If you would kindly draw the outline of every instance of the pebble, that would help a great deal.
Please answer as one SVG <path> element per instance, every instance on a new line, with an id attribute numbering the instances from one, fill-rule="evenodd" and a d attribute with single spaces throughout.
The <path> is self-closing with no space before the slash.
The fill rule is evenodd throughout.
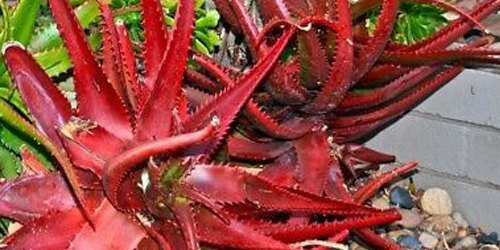
<path id="1" fill-rule="evenodd" d="M 421 234 L 418 239 L 421 243 L 423 247 L 430 249 L 434 249 L 437 245 L 439 241 L 435 236 L 429 233 L 425 232 Z"/>
<path id="2" fill-rule="evenodd" d="M 423 210 L 428 213 L 434 215 L 447 215 L 451 214 L 453 208 L 449 194 L 445 190 L 438 188 L 432 188 L 427 190 L 426 190 L 421 199 L 421 205 Z"/>
<path id="3" fill-rule="evenodd" d="M 410 194 L 407 190 L 401 187 L 395 187 L 391 190 L 390 195 L 390 202 L 393 204 L 397 205 L 402 208 L 410 209 L 414 207 L 414 203 L 413 199 Z"/>
<path id="4" fill-rule="evenodd" d="M 404 229 L 402 230 L 390 231 L 387 235 L 388 238 L 394 241 L 398 241 L 399 237 L 411 235 L 414 233 L 413 232 L 409 230 Z"/>
<path id="5" fill-rule="evenodd" d="M 353 242 L 353 243 L 349 245 L 349 249 L 352 250 L 366 250 L 368 249 L 360 245 L 356 242 Z"/>
<path id="6" fill-rule="evenodd" d="M 457 240 L 458 234 L 458 233 L 454 231 L 452 231 L 445 233 L 443 236 L 443 237 L 446 242 L 446 243 L 451 244 L 456 238 Z"/>
<path id="7" fill-rule="evenodd" d="M 466 229 L 462 228 L 460 228 L 457 232 L 457 237 L 459 238 L 463 238 L 467 236 L 468 235 L 468 231 Z"/>
<path id="8" fill-rule="evenodd" d="M 479 248 L 479 250 L 500 250 L 498 246 L 494 245 L 490 245 L 492 244 L 488 245 L 484 245 Z"/>
<path id="9" fill-rule="evenodd" d="M 473 236 L 468 236 L 463 238 L 454 245 L 452 249 L 455 250 L 459 250 L 472 248 L 476 246 L 478 242 L 477 243 L 477 239 Z"/>
<path id="10" fill-rule="evenodd" d="M 460 212 L 453 212 L 453 205 L 450 196 L 445 190 L 438 188 L 434 188 L 426 190 L 419 190 L 416 192 L 410 192 L 405 187 L 400 185 L 390 189 L 389 195 L 381 192 L 377 198 L 372 199 L 371 205 L 376 208 L 382 210 L 396 207 L 401 216 L 401 220 L 390 224 L 375 231 L 382 237 L 397 243 L 404 249 L 415 250 L 430 249 L 466 250 L 470 249 L 483 250 L 500 250 L 498 243 L 500 243 L 499 238 L 496 232 L 486 234 L 480 228 L 472 227 Z M 366 250 L 362 247 L 352 244 L 350 249 L 361 250 Z"/>
<path id="11" fill-rule="evenodd" d="M 405 228 L 412 229 L 418 227 L 421 223 L 423 219 L 422 218 L 418 211 L 414 210 L 402 209 L 398 209 L 398 210 L 402 217 L 403 218 L 399 221 L 395 223 Z"/>
<path id="12" fill-rule="evenodd" d="M 436 215 L 438 216 L 433 216 L 429 218 L 428 219 L 425 224 L 427 225 L 423 228 L 426 228 L 428 232 L 429 231 L 434 231 L 440 233 L 444 233 L 452 231 L 456 231 L 458 229 L 454 221 L 451 217 L 452 216 L 444 215 Z"/>
<path id="13" fill-rule="evenodd" d="M 457 212 L 455 212 L 452 214 L 452 218 L 453 218 L 455 222 L 459 227 L 466 228 L 469 226 L 468 222 L 465 220 L 461 213 Z"/>
<path id="14" fill-rule="evenodd" d="M 478 237 L 478 241 L 483 244 L 497 244 L 498 242 L 498 234 L 495 232 L 493 232 L 489 234 L 482 234 Z"/>
<path id="15" fill-rule="evenodd" d="M 388 199 L 384 197 L 380 197 L 375 199 L 372 201 L 372 207 L 383 210 L 391 208 L 390 207 L 390 205 Z"/>
<path id="16" fill-rule="evenodd" d="M 398 238 L 398 243 L 403 247 L 406 249 L 414 250 L 418 250 L 422 249 L 422 244 L 416 237 L 408 235 L 403 235 Z"/>

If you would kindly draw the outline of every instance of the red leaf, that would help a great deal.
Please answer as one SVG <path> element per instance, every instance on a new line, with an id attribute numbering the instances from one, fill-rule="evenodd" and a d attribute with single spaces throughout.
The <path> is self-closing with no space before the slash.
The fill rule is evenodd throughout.
<path id="1" fill-rule="evenodd" d="M 242 107 L 250 97 L 256 88 L 268 74 L 276 63 L 281 53 L 287 45 L 296 30 L 292 29 L 283 34 L 266 56 L 261 59 L 252 69 L 241 77 L 239 81 L 226 88 L 204 104 L 200 106 L 186 123 L 185 126 L 186 131 L 193 131 L 202 126 L 212 119 L 215 114 L 220 120 L 220 126 L 216 137 L 206 145 L 204 145 L 202 151 L 212 153 L 226 134 L 229 127 Z"/>
<path id="2" fill-rule="evenodd" d="M 36 62 L 33 57 L 29 54 L 21 47 L 14 44 L 10 44 L 4 47 L 3 51 L 6 63 L 9 68 L 11 76 L 35 121 L 37 128 L 47 136 L 60 149 L 62 145 L 56 130 L 62 128 L 70 118 L 72 113 L 69 102 L 57 88 L 50 78 Z"/>
<path id="3" fill-rule="evenodd" d="M 295 141 L 295 147 L 297 154 L 298 162 L 297 171 L 300 189 L 314 194 L 321 195 L 325 187 L 328 177 L 328 170 L 331 163 L 330 156 L 330 148 L 325 132 L 313 132 Z"/>
<path id="4" fill-rule="evenodd" d="M 15 180 L 1 184 L 0 189 L 0 213 L 1 215 L 15 220 L 24 224 L 29 222 L 34 219 L 47 215 L 49 212 L 68 209 L 76 205 L 67 187 L 63 178 L 58 173 L 52 173 L 47 175 L 43 175 L 23 176 Z"/>
<path id="5" fill-rule="evenodd" d="M 143 139 L 162 138 L 167 137 L 171 134 L 173 121 L 173 111 L 178 97 L 182 88 L 182 81 L 187 63 L 187 57 L 193 31 L 194 15 L 194 1 L 190 0 L 180 0 L 178 4 L 172 36 L 167 47 L 167 50 L 163 59 L 156 79 L 154 84 L 153 91 L 138 121 L 137 128 L 137 134 L 138 138 Z"/>
<path id="6" fill-rule="evenodd" d="M 77 94 L 78 106 L 78 113 L 81 118 L 85 118 L 93 120 L 106 129 L 120 138 L 129 139 L 132 137 L 132 131 L 130 126 L 129 119 L 123 104 L 96 61 L 86 41 L 85 35 L 76 19 L 72 9 L 66 0 L 49 0 L 49 4 L 64 41 L 67 47 L 74 66 L 75 90 Z"/>
<path id="7" fill-rule="evenodd" d="M 25 176 L 13 181 L 3 184 L 0 189 L 0 214 L 20 222 L 25 225 L 13 234 L 8 236 L 5 241 L 10 249 L 136 249 L 140 241 L 146 237 L 146 232 L 142 226 L 128 215 L 117 211 L 106 199 L 97 198 L 97 203 L 92 205 L 97 207 L 92 213 L 93 228 L 89 225 L 77 207 L 69 190 L 65 184 L 65 180 L 59 174 L 54 173 L 46 175 Z"/>
<path id="8" fill-rule="evenodd" d="M 56 212 L 27 224 L 13 234 L 7 237 L 5 242 L 9 247 L 9 249 L 32 249 L 36 250 L 55 249 L 130 249 L 136 249 L 140 242 L 147 237 L 146 233 L 143 228 L 138 222 L 132 219 L 127 215 L 119 212 L 108 202 L 105 201 L 97 208 L 94 219 L 94 228 L 90 227 L 86 222 L 77 208 Z"/>
<path id="9" fill-rule="evenodd" d="M 143 108 L 145 102 L 147 97 L 144 91 L 144 86 L 139 84 L 138 74 L 138 70 L 137 68 L 131 41 L 128 35 L 127 29 L 124 24 L 118 24 L 117 29 L 119 41 L 121 57 L 123 61 L 122 63 L 125 85 L 126 93 L 128 100 L 132 107 L 135 112 L 136 117 L 132 117 L 137 120 L 137 112 Z"/>
<path id="10" fill-rule="evenodd" d="M 163 10 L 160 1 L 156 0 L 143 0 L 142 3 L 144 35 L 145 36 L 144 49 L 145 77 L 145 84 L 150 91 L 153 90 L 157 77 L 158 72 L 167 48 L 168 38 L 168 32 L 166 28 L 163 14 Z"/>
<path id="11" fill-rule="evenodd" d="M 122 65 L 122 60 L 120 52 L 119 39 L 112 11 L 108 4 L 103 0 L 99 0 L 99 2 L 103 26 L 102 31 L 102 51 L 103 57 L 102 68 L 109 82 L 117 94 L 125 104 L 129 104 L 126 95 L 123 76 Z"/>
<path id="12" fill-rule="evenodd" d="M 253 249 L 290 249 L 287 245 L 277 241 L 262 234 L 241 222 L 228 217 L 229 223 L 225 223 L 213 214 L 203 209 L 195 210 L 195 218 L 198 223 L 197 233 L 201 241 L 215 245 L 222 245 L 234 248 Z"/>

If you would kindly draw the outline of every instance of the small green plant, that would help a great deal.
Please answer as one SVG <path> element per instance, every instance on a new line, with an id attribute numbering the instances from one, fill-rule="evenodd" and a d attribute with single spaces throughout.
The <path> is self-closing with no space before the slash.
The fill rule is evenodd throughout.
<path id="1" fill-rule="evenodd" d="M 400 7 L 397 21 L 394 27 L 394 30 L 392 34 L 392 40 L 402 44 L 412 44 L 422 40 L 430 36 L 448 23 L 447 19 L 444 17 L 445 11 L 435 6 L 427 4 L 419 4 L 403 2 Z M 368 32 L 372 33 L 375 29 L 379 11 L 372 11 L 368 14 L 367 23 Z"/>
<path id="2" fill-rule="evenodd" d="M 207 55 L 214 51 L 215 47 L 220 44 L 220 38 L 215 29 L 218 25 L 220 17 L 219 13 L 215 10 L 205 9 L 205 0 L 195 0 L 195 15 L 196 17 L 193 47 L 199 52 Z M 116 18 L 123 21 L 129 29 L 130 35 L 133 41 L 138 42 L 144 39 L 144 37 L 141 20 L 142 20 L 141 15 L 137 7 L 140 2 L 139 0 L 113 0 L 111 3 L 111 7 L 116 10 L 115 12 Z M 170 28 L 172 27 L 174 22 L 174 16 L 177 4 L 177 0 L 163 0 L 161 2 L 165 16 L 165 20 Z"/>

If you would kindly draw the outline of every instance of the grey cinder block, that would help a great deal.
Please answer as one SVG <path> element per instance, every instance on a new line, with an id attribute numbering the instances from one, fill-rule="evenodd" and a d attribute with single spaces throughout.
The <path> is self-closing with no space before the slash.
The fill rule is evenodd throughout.
<path id="1" fill-rule="evenodd" d="M 500 78 L 497 74 L 473 70 L 466 70 L 451 82 L 442 88 L 431 97 L 421 104 L 415 110 L 436 115 L 446 118 L 500 128 Z"/>
<path id="2" fill-rule="evenodd" d="M 500 221 L 497 210 L 500 205 L 500 76 L 490 73 L 470 70 L 466 70 L 446 86 L 418 106 L 406 116 L 394 123 L 366 143 L 375 149 L 395 154 L 399 161 L 418 160 L 424 171 L 415 177 L 417 183 L 424 187 L 441 187 L 447 189 L 452 197 L 456 209 L 464 215 L 472 225 L 482 226 L 486 230 L 493 230 L 500 231 Z"/>

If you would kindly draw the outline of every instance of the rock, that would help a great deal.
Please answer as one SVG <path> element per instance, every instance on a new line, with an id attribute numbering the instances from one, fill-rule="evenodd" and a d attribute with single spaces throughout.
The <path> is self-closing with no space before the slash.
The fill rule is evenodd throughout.
<path id="1" fill-rule="evenodd" d="M 495 232 L 493 232 L 489 234 L 482 234 L 478 237 L 478 241 L 483 244 L 497 244 L 498 242 L 498 234 Z"/>
<path id="2" fill-rule="evenodd" d="M 451 244 L 456 238 L 457 240 L 458 235 L 457 232 L 453 231 L 451 231 L 446 233 L 445 233 L 443 237 L 446 242 L 446 243 Z"/>
<path id="3" fill-rule="evenodd" d="M 356 242 L 353 242 L 353 243 L 349 245 L 349 249 L 352 250 L 366 250 L 368 249 L 360 245 Z"/>
<path id="4" fill-rule="evenodd" d="M 476 247 L 477 243 L 478 243 L 476 238 L 473 236 L 468 236 L 463 238 L 455 244 L 452 249 L 455 250 L 469 249 L 470 248 Z"/>
<path id="5" fill-rule="evenodd" d="M 414 203 L 413 199 L 410 194 L 407 190 L 401 187 L 395 187 L 391 190 L 390 195 L 390 202 L 393 204 L 397 205 L 402 208 L 410 209 L 414 207 Z"/>
<path id="6" fill-rule="evenodd" d="M 405 228 L 412 229 L 417 227 L 421 224 L 422 220 L 422 218 L 420 214 L 416 210 L 398 209 L 399 213 L 401 214 L 402 218 L 400 221 L 396 222 L 397 225 L 400 225 Z"/>
<path id="7" fill-rule="evenodd" d="M 374 232 L 378 234 L 383 234 L 387 233 L 387 232 L 389 228 L 385 227 L 377 227 L 373 229 Z"/>
<path id="8" fill-rule="evenodd" d="M 398 238 L 398 242 L 402 248 L 413 250 L 418 250 L 422 249 L 422 244 L 416 237 L 409 235 L 403 235 Z"/>
<path id="9" fill-rule="evenodd" d="M 432 215 L 447 215 L 451 214 L 453 208 L 449 194 L 445 190 L 438 188 L 432 188 L 427 190 L 426 190 L 421 199 L 421 205 L 423 210 L 428 213 Z"/>
<path id="10" fill-rule="evenodd" d="M 412 233 L 414 232 L 404 229 L 402 230 L 390 231 L 387 236 L 390 239 L 394 241 L 398 241 L 398 239 L 402 236 L 406 236 L 414 234 Z"/>
<path id="11" fill-rule="evenodd" d="M 500 248 L 498 246 L 494 245 L 490 245 L 492 244 L 488 245 L 484 245 L 479 248 L 479 250 L 500 250 Z"/>
<path id="12" fill-rule="evenodd" d="M 462 214 L 458 212 L 454 212 L 452 215 L 452 219 L 453 218 L 455 222 L 459 227 L 466 228 L 469 226 L 468 222 L 463 218 Z"/>
<path id="13" fill-rule="evenodd" d="M 425 226 L 424 228 L 428 231 L 434 231 L 440 233 L 444 233 L 452 231 L 457 231 L 457 227 L 453 219 L 448 215 L 435 215 L 437 216 L 433 216 L 429 217 L 425 223 L 422 223 L 426 225 Z"/>
<path id="14" fill-rule="evenodd" d="M 375 199 L 372 202 L 372 207 L 383 210 L 391 208 L 388 200 L 386 197 L 380 197 Z"/>
<path id="15" fill-rule="evenodd" d="M 430 249 L 434 249 L 438 243 L 439 242 L 438 238 L 429 233 L 425 232 L 421 234 L 418 239 L 421 243 L 423 247 Z"/>
<path id="16" fill-rule="evenodd" d="M 463 228 L 460 228 L 457 232 L 457 236 L 458 238 L 462 238 L 466 237 L 469 233 L 468 233 L 467 229 Z"/>

